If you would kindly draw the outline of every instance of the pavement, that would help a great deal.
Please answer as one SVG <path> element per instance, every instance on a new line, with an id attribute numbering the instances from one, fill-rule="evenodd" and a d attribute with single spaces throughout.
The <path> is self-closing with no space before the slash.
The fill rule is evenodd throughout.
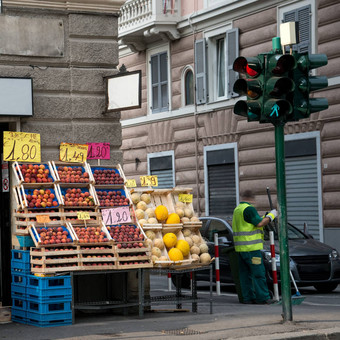
<path id="1" fill-rule="evenodd" d="M 159 340 L 157 339 L 172 340 L 177 338 L 184 339 L 201 339 L 208 340 L 237 339 L 269 339 L 301 339 L 305 340 L 324 339 L 331 340 L 340 339 L 340 300 L 338 294 L 327 297 L 327 295 L 321 298 L 325 300 L 329 299 L 326 305 L 321 303 L 315 303 L 313 299 L 307 299 L 300 305 L 292 305 L 293 321 L 283 322 L 282 313 L 282 305 L 244 305 L 239 303 L 236 295 L 228 292 L 218 296 L 214 294 L 213 314 L 209 314 L 210 308 L 208 291 L 199 292 L 199 297 L 203 299 L 198 304 L 198 313 L 191 313 L 191 304 L 183 304 L 183 311 L 174 310 L 175 306 L 163 305 L 152 307 L 152 311 L 146 312 L 141 319 L 136 313 L 125 316 L 115 314 L 99 313 L 94 314 L 82 313 L 76 313 L 75 324 L 66 326 L 43 328 L 16 323 L 0 324 L 0 339 L 50 340 L 54 339 L 77 340 L 75 339 L 92 340 L 125 339 L 129 340 L 138 339 Z"/>

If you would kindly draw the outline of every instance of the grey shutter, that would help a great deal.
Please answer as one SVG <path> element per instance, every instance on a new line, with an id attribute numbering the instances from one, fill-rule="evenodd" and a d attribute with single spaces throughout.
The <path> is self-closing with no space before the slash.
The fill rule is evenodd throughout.
<path id="1" fill-rule="evenodd" d="M 290 157 L 285 159 L 286 179 L 287 205 L 287 217 L 288 221 L 297 227 L 302 231 L 305 222 L 307 223 L 309 233 L 316 239 L 320 239 L 319 222 L 319 205 L 318 201 L 319 195 L 318 188 L 317 165 L 317 159 L 315 154 L 310 156 Z"/>
<path id="2" fill-rule="evenodd" d="M 227 48 L 227 70 L 228 70 L 227 74 L 228 80 L 227 78 L 228 90 L 227 88 L 229 98 L 238 96 L 238 94 L 233 92 L 233 86 L 235 82 L 238 78 L 238 73 L 236 73 L 233 69 L 233 63 L 235 59 L 239 56 L 239 30 L 240 29 L 237 28 L 229 30 L 226 32 Z"/>
<path id="3" fill-rule="evenodd" d="M 283 22 L 289 22 L 293 21 L 298 23 L 298 44 L 294 45 L 293 49 L 298 51 L 300 53 L 306 52 L 311 53 L 311 18 L 310 20 L 311 6 L 309 5 L 284 13 L 283 18 Z"/>
<path id="4" fill-rule="evenodd" d="M 231 216 L 236 206 L 236 194 L 235 171 L 235 164 L 218 164 L 216 165 L 208 165 L 208 171 L 209 211 L 209 215 L 212 216 L 224 217 Z"/>
<path id="5" fill-rule="evenodd" d="M 168 110 L 169 106 L 168 89 L 168 59 L 167 52 L 165 52 L 160 54 L 160 89 L 161 97 L 160 95 L 161 101 L 161 110 L 164 111 Z"/>
<path id="6" fill-rule="evenodd" d="M 168 110 L 169 105 L 168 94 L 168 79 L 167 56 L 167 52 L 164 52 L 151 56 L 150 62 L 151 66 L 151 73 L 152 95 L 152 112 L 155 113 Z"/>
<path id="7" fill-rule="evenodd" d="M 173 182 L 173 170 L 171 169 L 167 169 L 169 170 L 153 170 L 149 173 L 151 173 L 151 175 L 156 175 L 158 180 L 158 187 L 154 187 L 157 189 L 169 188 L 173 188 L 175 186 Z"/>
<path id="8" fill-rule="evenodd" d="M 207 95 L 206 72 L 206 56 L 205 39 L 195 41 L 195 67 L 196 89 L 196 105 L 207 103 Z"/>

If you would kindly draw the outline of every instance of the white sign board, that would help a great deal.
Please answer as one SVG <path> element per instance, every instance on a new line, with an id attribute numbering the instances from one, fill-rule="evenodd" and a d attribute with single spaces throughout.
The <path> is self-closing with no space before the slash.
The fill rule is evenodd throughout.
<path id="1" fill-rule="evenodd" d="M 31 78 L 0 78 L 0 115 L 13 116 L 33 116 L 33 86 Z"/>
<path id="2" fill-rule="evenodd" d="M 126 72 L 115 75 L 116 76 L 107 77 L 107 89 L 106 94 L 107 108 L 107 112 L 114 111 L 119 111 L 132 109 L 141 107 L 141 71 L 135 71 L 131 72 Z"/>

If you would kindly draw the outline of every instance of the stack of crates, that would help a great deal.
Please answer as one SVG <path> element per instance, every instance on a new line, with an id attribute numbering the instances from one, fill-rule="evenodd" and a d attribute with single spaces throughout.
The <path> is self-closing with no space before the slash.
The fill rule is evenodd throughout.
<path id="1" fill-rule="evenodd" d="M 72 295 L 71 276 L 39 277 L 32 275 L 28 272 L 18 272 L 13 269 L 13 254 L 17 252 L 22 252 L 26 255 L 24 251 L 12 250 L 12 320 L 18 322 L 41 327 L 46 327 L 68 325 L 72 325 L 72 311 L 71 307 L 72 299 Z M 29 261 L 29 250 L 28 252 L 28 263 Z"/>

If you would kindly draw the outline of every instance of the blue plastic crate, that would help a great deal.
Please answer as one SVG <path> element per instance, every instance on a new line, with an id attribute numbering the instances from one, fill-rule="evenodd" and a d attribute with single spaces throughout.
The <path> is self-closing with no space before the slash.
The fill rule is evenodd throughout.
<path id="1" fill-rule="evenodd" d="M 23 250 L 12 249 L 11 253 L 12 255 L 11 259 L 13 260 L 11 261 L 16 261 L 24 263 L 30 263 L 30 252 L 28 249 L 27 251 Z"/>
<path id="2" fill-rule="evenodd" d="M 12 307 L 11 310 L 11 317 L 12 321 L 25 324 L 27 323 L 27 311 L 21 310 L 14 307 Z"/>
<path id="3" fill-rule="evenodd" d="M 72 323 L 72 312 L 58 313 L 42 314 L 33 312 L 29 312 L 27 316 L 27 324 L 28 324 L 41 327 L 51 327 L 56 326 L 71 325 Z"/>
<path id="4" fill-rule="evenodd" d="M 47 300 L 64 299 L 72 299 L 72 289 L 71 287 L 65 288 L 48 289 L 41 289 L 34 287 L 35 288 L 30 287 L 26 287 L 26 297 L 29 299 L 34 299 L 37 301 L 43 302 Z"/>
<path id="5" fill-rule="evenodd" d="M 19 242 L 20 247 L 34 247 L 35 245 L 33 240 L 31 236 L 29 235 L 16 235 L 17 238 Z"/>
<path id="6" fill-rule="evenodd" d="M 21 298 L 17 297 L 16 298 L 12 298 L 12 308 L 16 308 L 18 310 L 27 311 L 27 300 L 25 298 Z"/>
<path id="7" fill-rule="evenodd" d="M 69 299 L 60 299 L 52 301 L 45 302 L 41 302 L 34 299 L 27 299 L 27 304 L 26 304 L 28 313 L 29 312 L 35 312 L 41 314 L 60 313 L 71 312 L 71 300 Z"/>
<path id="8" fill-rule="evenodd" d="M 71 288 L 71 277 L 69 276 L 65 276 L 43 277 L 39 277 L 32 275 L 28 275 L 27 278 L 27 288 L 30 288 L 40 290 L 44 289 L 45 290 L 56 291 L 61 288 Z"/>
<path id="9" fill-rule="evenodd" d="M 18 285 L 16 285 L 12 283 L 11 286 L 11 297 L 14 298 L 22 298 L 26 299 L 26 287 Z"/>
<path id="10" fill-rule="evenodd" d="M 12 274 L 12 284 L 19 286 L 26 287 L 27 283 L 27 274 L 19 273 L 16 273 Z"/>

